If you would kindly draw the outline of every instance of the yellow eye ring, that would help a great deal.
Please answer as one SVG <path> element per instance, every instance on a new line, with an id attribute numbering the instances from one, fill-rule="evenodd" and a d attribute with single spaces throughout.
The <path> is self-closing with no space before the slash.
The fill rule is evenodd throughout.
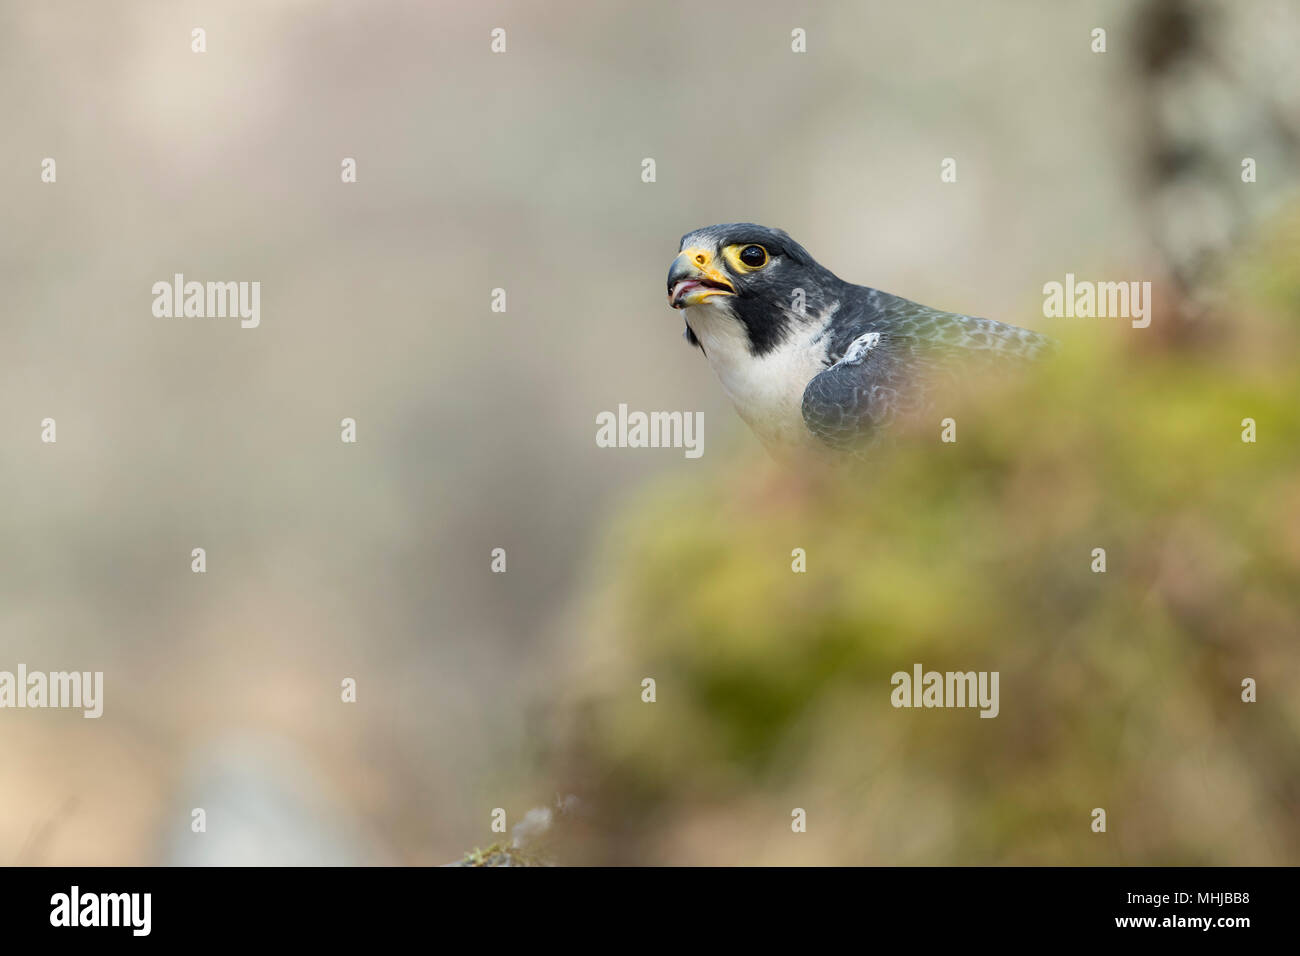
<path id="1" fill-rule="evenodd" d="M 724 254 L 728 262 L 736 272 L 743 273 L 757 271 L 767 265 L 770 260 L 769 252 L 764 247 L 756 243 L 734 244 L 725 248 Z"/>

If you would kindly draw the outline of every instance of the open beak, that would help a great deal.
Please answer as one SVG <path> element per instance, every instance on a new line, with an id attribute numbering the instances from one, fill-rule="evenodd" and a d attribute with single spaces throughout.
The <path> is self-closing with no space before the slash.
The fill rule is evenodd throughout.
<path id="1" fill-rule="evenodd" d="M 722 271 L 714 266 L 712 252 L 705 249 L 693 248 L 682 251 L 673 262 L 668 275 L 667 284 L 669 302 L 672 307 L 679 309 L 699 304 L 711 296 L 736 294 L 735 287 Z"/>

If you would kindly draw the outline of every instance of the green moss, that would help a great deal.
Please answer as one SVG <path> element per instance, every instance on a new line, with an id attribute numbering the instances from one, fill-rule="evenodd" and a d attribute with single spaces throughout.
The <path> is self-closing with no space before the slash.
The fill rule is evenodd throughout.
<path id="1" fill-rule="evenodd" d="M 504 843 L 495 843 L 484 849 L 476 847 L 470 851 L 455 865 L 469 867 L 524 866 L 545 866 L 549 864 L 539 857 Z"/>
<path id="2" fill-rule="evenodd" d="M 802 859 L 787 827 L 791 807 L 812 805 L 810 826 L 832 830 L 825 862 L 1288 863 L 1300 862 L 1300 823 L 1287 800 L 1300 770 L 1300 375 L 1300 268 L 1294 254 L 1299 218 L 1244 252 L 1249 261 L 1231 269 L 1223 300 L 1231 305 L 1208 335 L 1183 338 L 1084 321 L 1064 330 L 1064 357 L 1024 383 L 993 383 L 959 423 L 957 444 L 941 445 L 931 433 L 907 437 L 879 455 L 869 476 L 793 474 L 757 457 L 713 461 L 647 489 L 612 526 L 594 572 L 586 626 L 591 653 L 575 691 L 589 716 L 563 770 L 580 776 L 610 826 L 639 846 L 664 846 L 693 821 L 736 806 L 769 821 L 747 840 L 704 831 L 694 863 Z M 1002 713 L 993 721 L 959 710 L 896 710 L 889 705 L 890 675 L 918 663 L 935 670 L 999 670 Z M 1240 679 L 1261 681 L 1260 704 L 1240 703 Z M 1092 834 L 1089 813 L 1099 805 L 1109 812 L 1110 833 Z M 644 676 L 656 678 L 658 701 L 644 705 L 637 690 Z M 806 549 L 808 573 L 791 572 L 791 549 Z M 1241 419 L 1259 424 L 1256 444 L 1240 441 Z M 1107 573 L 1089 570 L 1095 547 L 1107 549 Z"/>

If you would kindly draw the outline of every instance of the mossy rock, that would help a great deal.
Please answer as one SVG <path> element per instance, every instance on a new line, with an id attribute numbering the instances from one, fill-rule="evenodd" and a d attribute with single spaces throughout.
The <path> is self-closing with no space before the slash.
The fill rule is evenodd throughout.
<path id="1" fill-rule="evenodd" d="M 593 807 L 604 833 L 591 858 L 608 862 L 745 863 L 1300 864 L 1300 338 L 1300 217 L 1290 217 L 1239 256 L 1218 292 L 1221 310 L 1194 330 L 1179 328 L 1166 302 L 1149 330 L 1115 319 L 1060 320 L 1061 357 L 1025 381 L 991 383 L 958 421 L 956 443 L 940 443 L 938 422 L 883 449 L 867 475 L 781 467 L 759 457 L 710 458 L 635 495 L 609 529 L 579 614 L 584 638 L 566 708 L 565 757 L 556 772 Z M 891 675 L 919 663 L 936 671 L 999 671 L 1001 712 L 994 720 L 960 709 L 897 709 L 890 705 Z M 791 832 L 792 809 L 807 810 L 808 832 Z M 1245 678 L 1259 682 L 1258 703 L 1241 701 Z M 1092 832 L 1092 810 L 1107 810 L 1107 833 Z M 806 551 L 807 573 L 791 571 L 794 548 Z M 640 699 L 646 677 L 656 680 L 656 703 Z M 1256 422 L 1257 441 L 1241 440 L 1246 418 Z M 1106 571 L 1093 571 L 1095 548 L 1105 548 Z"/>

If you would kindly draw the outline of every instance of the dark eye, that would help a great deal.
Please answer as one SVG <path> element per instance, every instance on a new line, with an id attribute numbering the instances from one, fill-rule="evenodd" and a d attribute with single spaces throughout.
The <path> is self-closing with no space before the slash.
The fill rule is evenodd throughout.
<path id="1" fill-rule="evenodd" d="M 752 268 L 758 268 L 764 265 L 768 259 L 768 253 L 762 246 L 751 244 L 742 248 L 739 254 L 740 261 L 746 266 Z"/>

